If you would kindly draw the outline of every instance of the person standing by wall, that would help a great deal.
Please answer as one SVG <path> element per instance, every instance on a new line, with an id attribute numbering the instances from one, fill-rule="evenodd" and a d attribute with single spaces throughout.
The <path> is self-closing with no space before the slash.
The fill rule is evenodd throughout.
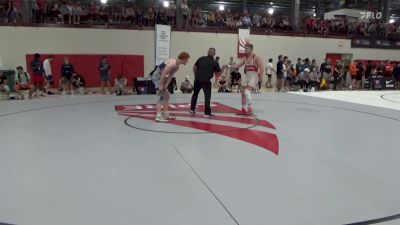
<path id="1" fill-rule="evenodd" d="M 279 92 L 281 91 L 283 75 L 284 66 L 283 57 L 284 56 L 280 55 L 278 57 L 277 69 L 276 72 L 277 78 L 276 91 Z"/>
<path id="2" fill-rule="evenodd" d="M 324 63 L 321 64 L 320 70 L 322 78 L 321 83 L 321 85 L 324 84 L 323 86 L 327 85 L 326 86 L 326 89 L 329 89 L 332 73 L 333 71 L 331 63 L 331 59 L 327 58 L 326 58 Z M 324 86 L 323 89 L 325 88 Z"/>
<path id="3" fill-rule="evenodd" d="M 358 62 L 357 66 L 356 79 L 356 83 L 355 85 L 356 89 L 363 88 L 364 86 L 363 84 L 362 86 L 363 78 L 365 79 L 365 69 L 363 64 L 360 60 L 360 62 Z"/>
<path id="4" fill-rule="evenodd" d="M 196 109 L 198 97 L 198 95 L 201 89 L 203 90 L 205 97 L 205 117 L 211 118 L 214 116 L 211 112 L 211 81 L 215 72 L 220 72 L 221 70 L 218 62 L 214 59 L 216 52 L 215 48 L 210 48 L 208 51 L 207 56 L 200 57 L 196 62 L 193 68 L 194 76 L 195 74 L 194 88 L 194 92 L 192 97 L 190 110 L 189 113 L 194 114 L 196 113 Z"/>
<path id="5" fill-rule="evenodd" d="M 68 58 L 65 58 L 64 60 L 64 64 L 62 65 L 61 70 L 62 79 L 63 89 L 62 96 L 65 96 L 66 94 L 66 90 L 69 89 L 72 96 L 74 94 L 73 92 L 73 88 L 72 77 L 74 72 L 74 68 L 72 64 L 70 64 L 70 62 Z"/>
<path id="6" fill-rule="evenodd" d="M 40 60 L 41 57 L 40 54 L 36 53 L 35 55 L 34 53 L 34 59 L 31 63 L 31 67 L 33 74 L 33 84 L 35 88 L 34 94 L 33 95 L 34 97 L 43 96 L 43 97 L 47 96 L 45 92 L 44 85 L 44 71 L 42 62 Z"/>
<path id="7" fill-rule="evenodd" d="M 108 90 L 107 94 L 110 94 L 111 92 L 110 75 L 111 77 L 111 67 L 107 60 L 107 56 L 103 56 L 100 63 L 98 67 L 100 76 L 101 84 L 101 92 L 104 96 L 106 94 L 104 88 L 105 90 L 105 85 L 107 85 Z"/>
<path id="8" fill-rule="evenodd" d="M 55 94 L 51 92 L 50 89 L 54 82 L 53 79 L 52 73 L 51 62 L 52 62 L 54 58 L 53 55 L 49 55 L 48 58 L 43 61 L 44 75 L 45 73 L 46 83 L 45 89 L 47 92 L 47 94 Z"/>
<path id="9" fill-rule="evenodd" d="M 334 84 L 333 90 L 337 90 L 338 84 L 341 88 L 341 85 L 339 85 L 341 83 L 343 75 L 343 72 L 341 62 L 338 60 L 336 63 L 336 65 L 333 70 Z"/>
<path id="10" fill-rule="evenodd" d="M 266 88 L 270 88 L 274 87 L 272 85 L 272 74 L 273 72 L 277 73 L 276 72 L 273 65 L 273 59 L 271 58 L 270 57 L 269 62 L 266 67 L 266 71 L 267 79 Z"/>

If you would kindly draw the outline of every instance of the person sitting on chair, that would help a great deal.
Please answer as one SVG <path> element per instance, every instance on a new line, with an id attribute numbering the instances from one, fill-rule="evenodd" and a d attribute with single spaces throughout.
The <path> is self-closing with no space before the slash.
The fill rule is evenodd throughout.
<path id="1" fill-rule="evenodd" d="M 228 86 L 228 82 L 226 80 L 225 76 L 221 76 L 221 78 L 218 82 L 217 84 L 218 88 L 218 92 L 222 93 L 226 93 L 229 92 Z"/>
<path id="2" fill-rule="evenodd" d="M 15 81 L 16 85 L 15 86 L 15 90 L 18 95 L 18 98 L 24 99 L 25 98 L 21 91 L 24 90 L 29 90 L 29 97 L 31 100 L 34 87 L 31 83 L 31 77 L 29 73 L 24 71 L 22 66 L 18 66 L 17 68 L 17 72 L 15 76 Z"/>
<path id="3" fill-rule="evenodd" d="M 238 87 L 237 93 L 238 91 L 238 94 L 240 89 L 241 91 L 241 74 L 237 71 L 233 71 L 231 74 L 231 80 L 230 87 L 231 91 L 233 91 L 233 87 L 236 86 Z"/>
<path id="4" fill-rule="evenodd" d="M 125 95 L 127 94 L 126 87 L 127 83 L 127 79 L 120 73 L 119 73 L 114 81 L 114 86 L 116 93 L 117 96 L 121 95 Z"/>
<path id="5" fill-rule="evenodd" d="M 0 78 L 0 92 L 2 92 L 6 94 L 7 95 L 7 99 L 9 99 L 10 87 L 8 85 L 8 81 L 6 76 L 5 75 L 1 75 Z"/>
<path id="6" fill-rule="evenodd" d="M 180 89 L 182 93 L 192 93 L 193 89 L 193 85 L 191 81 L 189 76 L 186 76 L 184 81 L 182 81 Z"/>

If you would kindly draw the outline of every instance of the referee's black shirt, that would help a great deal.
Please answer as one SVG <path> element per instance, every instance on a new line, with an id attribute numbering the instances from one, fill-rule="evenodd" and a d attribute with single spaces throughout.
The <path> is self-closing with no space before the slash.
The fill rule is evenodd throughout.
<path id="1" fill-rule="evenodd" d="M 195 76 L 195 82 L 209 82 L 213 77 L 215 72 L 219 72 L 222 70 L 221 69 L 218 62 L 214 60 L 215 59 L 211 56 L 203 56 L 198 59 L 195 64 L 196 68 L 197 68 Z"/>

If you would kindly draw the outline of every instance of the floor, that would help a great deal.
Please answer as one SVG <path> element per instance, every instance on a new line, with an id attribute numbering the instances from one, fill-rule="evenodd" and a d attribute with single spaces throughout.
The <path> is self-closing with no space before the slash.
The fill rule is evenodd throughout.
<path id="1" fill-rule="evenodd" d="M 0 138 L 0 222 L 18 225 L 127 225 L 138 224 L 161 225 L 305 225 L 382 224 L 400 224 L 400 151 L 398 135 L 400 130 L 400 91 L 382 93 L 376 92 L 268 93 L 254 96 L 255 117 L 245 118 L 236 114 L 241 100 L 237 94 L 213 94 L 213 110 L 218 116 L 212 120 L 201 118 L 202 107 L 199 103 L 197 116 L 188 116 L 187 109 L 190 95 L 173 95 L 171 109 L 178 118 L 169 124 L 153 123 L 155 96 L 101 96 L 51 97 L 26 101 L 0 101 L 0 126 L 2 130 Z"/>

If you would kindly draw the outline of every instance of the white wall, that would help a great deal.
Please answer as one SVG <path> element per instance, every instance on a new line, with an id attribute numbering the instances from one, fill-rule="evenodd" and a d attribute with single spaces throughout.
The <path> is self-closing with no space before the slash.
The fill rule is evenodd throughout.
<path id="1" fill-rule="evenodd" d="M 49 28 L 5 27 L 0 27 L 0 56 L 3 62 L 3 69 L 12 69 L 19 65 L 25 65 L 25 54 L 29 53 L 78 54 L 139 54 L 145 56 L 145 73 L 147 74 L 154 68 L 154 31 L 118 30 L 96 29 Z M 337 53 L 354 54 L 354 59 L 387 59 L 400 61 L 400 50 L 364 49 L 350 49 L 350 40 L 315 38 L 286 37 L 259 35 L 251 35 L 251 41 L 255 47 L 255 53 L 261 55 L 265 62 L 269 57 L 275 60 L 279 54 L 286 55 L 291 59 L 297 59 L 297 57 L 314 59 L 321 63 L 327 53 Z M 196 33 L 178 32 L 173 32 L 171 45 L 173 58 L 181 51 L 188 51 L 191 55 L 190 64 L 182 68 L 177 74 L 178 82 L 188 75 L 192 76 L 192 66 L 198 57 L 205 55 L 209 47 L 216 47 L 217 55 L 221 57 L 221 63 L 226 63 L 230 56 L 237 56 L 237 34 Z"/>

